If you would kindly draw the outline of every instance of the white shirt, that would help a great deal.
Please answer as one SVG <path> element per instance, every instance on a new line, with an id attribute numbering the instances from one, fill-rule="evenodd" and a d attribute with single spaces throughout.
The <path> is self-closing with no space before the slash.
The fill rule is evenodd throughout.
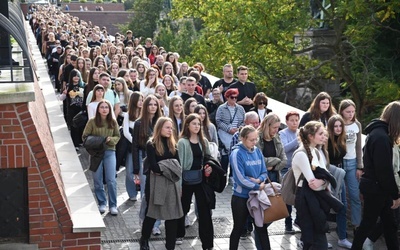
<path id="1" fill-rule="evenodd" d="M 345 156 L 344 155 L 344 159 L 354 159 L 357 157 L 356 154 L 356 150 L 357 134 L 360 133 L 359 127 L 357 126 L 356 122 L 351 123 L 353 124 L 345 125 L 346 137 L 346 150 L 347 152 Z"/>

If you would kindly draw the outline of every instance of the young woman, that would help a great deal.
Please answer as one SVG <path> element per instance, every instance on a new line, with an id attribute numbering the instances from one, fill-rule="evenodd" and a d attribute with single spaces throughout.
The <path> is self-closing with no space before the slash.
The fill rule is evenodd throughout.
<path id="1" fill-rule="evenodd" d="M 279 136 L 278 132 L 280 125 L 280 120 L 278 116 L 274 113 L 270 113 L 263 119 L 258 129 L 259 134 L 259 138 L 257 146 L 261 151 L 264 157 L 265 163 L 268 171 L 268 175 L 271 181 L 279 183 L 281 178 L 280 171 L 286 166 L 287 160 L 284 148 Z"/>
<path id="2" fill-rule="evenodd" d="M 100 55 L 101 56 L 97 56 L 94 60 L 93 63 L 94 67 L 96 67 L 103 66 L 106 72 L 107 70 L 107 66 L 105 62 L 104 57 Z"/>
<path id="3" fill-rule="evenodd" d="M 247 125 L 242 128 L 240 132 L 240 140 L 241 142 L 234 147 L 230 155 L 230 163 L 232 168 L 234 181 L 233 192 L 231 203 L 232 215 L 234 223 L 232 231 L 230 236 L 229 249 L 234 250 L 238 249 L 239 241 L 244 226 L 249 215 L 247 204 L 250 190 L 263 190 L 265 186 L 265 181 L 267 178 L 267 171 L 263 155 L 260 149 L 256 148 L 256 144 L 259 136 L 257 131 L 252 125 Z M 254 224 L 256 232 L 257 231 L 262 249 L 269 250 L 270 246 L 266 225 L 262 227 L 258 227 Z"/>
<path id="4" fill-rule="evenodd" d="M 151 68 L 149 68 L 146 72 L 145 79 L 140 82 L 140 92 L 142 92 L 145 97 L 150 94 L 154 94 L 155 92 L 155 88 L 158 83 L 157 77 L 157 73 L 155 69 Z"/>
<path id="5" fill-rule="evenodd" d="M 136 47 L 136 50 L 137 54 L 139 57 L 146 65 L 148 67 L 150 66 L 150 62 L 148 58 L 147 57 L 145 50 L 143 47 L 143 46 L 140 45 Z"/>
<path id="6" fill-rule="evenodd" d="M 162 70 L 162 74 L 163 76 L 170 75 L 173 79 L 175 84 L 178 85 L 179 83 L 179 81 L 175 74 L 173 70 L 173 67 L 171 63 L 169 62 L 165 62 L 163 65 Z"/>
<path id="7" fill-rule="evenodd" d="M 171 65 L 173 69 L 172 73 L 175 75 L 179 72 L 179 67 L 178 62 L 173 52 L 169 52 L 166 57 L 166 62 L 167 62 Z M 164 71 L 163 74 L 164 76 Z"/>
<path id="8" fill-rule="evenodd" d="M 166 74 L 163 78 L 162 82 L 166 88 L 167 92 L 167 95 L 170 96 L 170 94 L 174 91 L 178 89 L 172 77 L 173 76 L 167 75 Z"/>
<path id="9" fill-rule="evenodd" d="M 184 103 L 184 113 L 186 116 L 194 112 L 195 107 L 198 105 L 197 100 L 195 98 L 191 97 L 192 98 L 188 98 Z"/>
<path id="10" fill-rule="evenodd" d="M 216 128 L 209 120 L 207 109 L 201 104 L 198 104 L 194 109 L 194 113 L 196 113 L 200 116 L 202 124 L 204 135 L 207 139 L 210 142 L 214 142 L 218 147 L 218 137 Z"/>
<path id="11" fill-rule="evenodd" d="M 181 135 L 181 137 L 178 142 L 178 148 L 179 158 L 183 171 L 188 170 L 198 170 L 203 168 L 203 158 L 205 154 L 210 154 L 208 144 L 208 140 L 204 137 L 201 124 L 201 119 L 198 114 L 191 114 L 186 117 Z M 183 183 L 182 186 L 182 203 L 183 211 L 185 215 L 189 212 L 193 193 L 195 197 L 198 210 L 199 234 L 203 249 L 213 249 L 213 239 L 214 233 L 211 215 L 211 208 L 208 203 L 206 194 L 202 186 L 202 183 L 191 185 L 187 185 Z M 206 180 L 204 176 L 211 174 L 212 170 L 211 168 L 205 168 L 203 176 L 203 182 Z M 182 237 L 185 235 L 178 235 L 178 237 Z"/>
<path id="12" fill-rule="evenodd" d="M 150 65 L 154 64 L 156 59 L 156 57 L 159 53 L 158 48 L 156 45 L 152 45 L 151 51 L 148 57 L 150 62 Z"/>
<path id="13" fill-rule="evenodd" d="M 183 217 L 182 203 L 180 202 L 182 189 L 180 182 L 182 171 L 179 161 L 178 153 L 175 139 L 173 133 L 173 125 L 172 120 L 168 117 L 161 117 L 155 124 L 153 136 L 147 141 L 146 149 L 149 165 L 149 172 L 147 173 L 145 195 L 147 203 L 146 216 L 143 222 L 142 229 L 142 234 L 140 241 L 141 250 L 149 249 L 148 242 L 153 227 L 157 219 L 165 220 L 166 238 L 166 242 L 165 246 L 167 250 L 171 250 L 175 249 L 176 236 L 179 219 Z M 158 195 L 169 197 L 163 205 L 154 204 Z M 159 182 L 168 184 L 166 185 L 160 185 Z"/>
<path id="14" fill-rule="evenodd" d="M 120 69 L 117 75 L 117 77 L 122 77 L 124 79 L 129 90 L 132 90 L 134 87 L 129 74 L 129 70 L 124 69 Z"/>
<path id="15" fill-rule="evenodd" d="M 113 46 L 110 46 L 108 53 L 105 57 L 105 60 L 107 64 L 107 66 L 110 66 L 112 62 L 113 57 L 116 55 L 116 46 L 112 45 Z"/>
<path id="16" fill-rule="evenodd" d="M 346 154 L 343 160 L 343 169 L 346 171 L 345 180 L 350 200 L 351 214 L 351 221 L 356 231 L 361 222 L 361 204 L 359 192 L 359 180 L 361 176 L 363 168 L 362 151 L 362 138 L 361 140 L 362 129 L 361 125 L 356 118 L 356 107 L 354 102 L 348 98 L 340 102 L 339 107 L 339 113 L 343 118 L 345 126 L 344 128 L 346 133 Z"/>
<path id="17" fill-rule="evenodd" d="M 140 92 L 136 91 L 132 93 L 132 94 L 129 100 L 128 112 L 124 113 L 123 129 L 123 133 L 128 142 L 127 149 L 126 158 L 125 168 L 126 166 L 126 178 L 125 183 L 127 192 L 130 200 L 135 201 L 137 200 L 137 192 L 135 188 L 132 155 L 132 151 L 130 150 L 132 147 L 132 142 L 133 138 L 132 135 L 134 126 L 134 122 L 139 118 L 143 105 L 143 96 Z"/>
<path id="18" fill-rule="evenodd" d="M 375 225 L 379 216 L 383 224 L 385 241 L 388 249 L 399 249 L 399 244 L 397 235 L 398 223 L 395 214 L 396 209 L 400 207 L 399 190 L 396 183 L 393 168 L 393 145 L 399 143 L 400 135 L 399 122 L 400 124 L 400 101 L 395 101 L 388 104 L 384 109 L 379 119 L 375 119 L 366 127 L 365 131 L 367 135 L 366 143 L 364 147 L 364 173 L 360 182 L 360 190 L 363 195 L 364 202 L 362 222 L 355 234 L 352 249 L 362 249 L 365 240 Z"/>
<path id="19" fill-rule="evenodd" d="M 137 79 L 138 74 L 137 70 L 133 68 L 134 69 L 130 68 L 132 69 L 129 69 L 129 75 L 130 81 L 132 85 L 131 88 L 129 86 L 127 87 L 134 91 L 140 91 L 140 84 L 138 78 Z"/>
<path id="20" fill-rule="evenodd" d="M 187 62 L 182 62 L 181 66 L 180 67 L 179 71 L 177 75 L 178 78 L 181 79 L 181 77 L 186 76 L 186 77 L 188 76 L 188 72 L 189 66 Z"/>
<path id="21" fill-rule="evenodd" d="M 307 112 L 303 115 L 300 121 L 299 126 L 300 127 L 304 126 L 308 121 L 321 121 L 324 125 L 326 127 L 328 119 L 334 114 L 336 113 L 336 111 L 332 104 L 332 100 L 329 94 L 325 92 L 320 92 L 314 99 L 311 104 L 310 107 Z"/>
<path id="22" fill-rule="evenodd" d="M 297 211 L 298 223 L 301 229 L 303 245 L 303 249 L 307 250 L 310 249 L 328 249 L 328 244 L 326 236 L 327 224 L 326 219 L 322 216 L 317 216 L 317 214 L 325 214 L 324 210 L 321 207 L 313 205 L 313 203 L 309 204 L 306 200 L 310 197 L 313 192 L 325 190 L 329 183 L 325 179 L 316 179 L 311 167 L 315 166 L 326 170 L 326 166 L 318 152 L 317 146 L 325 144 L 325 129 L 322 122 L 314 121 L 310 121 L 300 128 L 299 135 L 302 144 L 300 145 L 299 149 L 294 152 L 292 162 L 292 166 L 296 182 L 298 185 L 295 202 L 295 206 Z M 305 177 L 299 181 L 301 174 Z M 313 213 L 310 212 L 312 208 Z"/>
<path id="23" fill-rule="evenodd" d="M 111 63 L 110 68 L 109 66 L 110 70 L 111 87 L 111 89 L 113 89 L 114 91 L 115 85 L 115 79 L 118 77 L 119 67 L 117 63 Z"/>
<path id="24" fill-rule="evenodd" d="M 94 118 L 95 116 L 98 104 L 99 103 L 104 99 L 105 90 L 103 86 L 101 84 L 97 84 L 93 89 L 93 94 L 89 104 L 87 105 L 88 119 Z"/>
<path id="25" fill-rule="evenodd" d="M 93 90 L 94 86 L 98 84 L 99 76 L 100 72 L 99 72 L 98 68 L 94 67 L 92 67 L 89 72 L 88 79 L 88 81 L 84 89 L 84 95 L 83 102 L 86 106 L 86 100 L 89 93 Z"/>
<path id="26" fill-rule="evenodd" d="M 85 59 L 81 57 L 78 57 L 76 63 L 76 67 L 79 71 L 81 75 L 82 79 L 82 81 L 86 84 L 88 80 L 88 72 L 89 72 L 86 68 Z"/>
<path id="27" fill-rule="evenodd" d="M 169 101 L 167 95 L 166 89 L 164 85 L 162 83 L 158 83 L 155 88 L 155 96 L 159 99 L 161 108 L 163 113 L 163 116 L 169 116 L 169 107 L 168 105 Z"/>
<path id="28" fill-rule="evenodd" d="M 145 187 L 146 177 L 143 172 L 143 160 L 146 156 L 146 145 L 147 141 L 153 134 L 154 126 L 157 120 L 162 116 L 158 100 L 154 95 L 149 95 L 144 99 L 143 106 L 140 116 L 135 122 L 132 137 L 135 138 L 132 142 L 133 171 L 136 179 L 140 179 L 141 193 L 142 199 L 144 193 Z"/>
<path id="29" fill-rule="evenodd" d="M 119 65 L 120 69 L 123 69 L 128 70 L 129 68 L 129 63 L 128 56 L 124 54 L 123 53 L 120 57 Z"/>
<path id="30" fill-rule="evenodd" d="M 67 107 L 68 121 L 71 132 L 71 136 L 76 150 L 79 150 L 79 144 L 82 143 L 82 128 L 75 128 L 73 125 L 73 118 L 82 110 L 83 100 L 83 90 L 84 84 L 81 77 L 80 73 L 77 69 L 73 69 L 70 74 L 68 85 L 66 92 L 67 99 Z"/>
<path id="31" fill-rule="evenodd" d="M 176 139 L 178 139 L 180 134 L 182 130 L 182 126 L 184 122 L 185 117 L 183 109 L 183 101 L 181 97 L 179 96 L 174 96 L 170 99 L 169 104 L 169 116 L 172 120 L 174 125 L 174 134 Z"/>
<path id="32" fill-rule="evenodd" d="M 343 167 L 343 158 L 346 154 L 347 149 L 346 144 L 346 138 L 345 125 L 343 120 L 340 115 L 333 115 L 328 121 L 327 129 L 329 138 L 327 145 L 330 167 L 329 171 L 333 174 L 331 168 L 335 168 L 334 167 L 342 169 Z M 336 214 L 337 232 L 339 238 L 338 245 L 345 248 L 350 249 L 352 245 L 346 238 L 346 231 L 347 227 L 346 218 L 347 203 L 346 194 L 346 186 L 344 182 L 344 178 L 339 179 L 338 180 L 339 176 L 335 178 L 343 184 L 339 187 L 341 190 L 340 195 L 340 199 L 345 206 Z"/>
<path id="33" fill-rule="evenodd" d="M 148 68 L 143 61 L 142 62 L 141 60 L 137 62 L 136 67 L 136 68 L 138 72 L 138 79 L 141 81 L 145 79 L 147 68 Z"/>
<path id="34" fill-rule="evenodd" d="M 124 78 L 120 77 L 117 77 L 115 81 L 115 91 L 119 97 L 120 103 L 120 107 L 121 111 L 118 116 L 117 119 L 118 124 L 121 126 L 123 121 L 124 113 L 126 113 L 128 109 L 127 108 L 129 101 L 130 95 L 134 92 L 130 90 L 129 90 L 125 81 Z"/>
<path id="35" fill-rule="evenodd" d="M 109 102 L 103 100 L 98 104 L 95 117 L 89 120 L 84 130 L 82 138 L 83 140 L 90 135 L 101 136 L 106 137 L 106 142 L 107 148 L 103 156 L 99 166 L 95 173 L 93 171 L 93 177 L 95 193 L 99 206 L 99 213 L 105 213 L 106 209 L 107 200 L 103 182 L 103 171 L 105 176 L 105 183 L 107 184 L 108 198 L 108 203 L 111 215 L 118 215 L 117 204 L 117 195 L 116 172 L 116 166 L 115 146 L 120 139 L 120 135 L 117 122 L 112 117 L 111 112 L 112 108 Z"/>

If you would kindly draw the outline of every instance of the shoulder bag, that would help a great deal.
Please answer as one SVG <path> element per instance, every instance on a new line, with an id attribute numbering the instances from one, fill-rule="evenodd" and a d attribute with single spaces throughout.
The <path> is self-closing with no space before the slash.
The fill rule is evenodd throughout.
<path id="1" fill-rule="evenodd" d="M 275 188 L 269 178 L 268 177 L 268 182 L 269 182 L 274 192 L 274 195 L 272 195 L 268 196 L 269 200 L 270 200 L 271 206 L 267 209 L 264 210 L 264 224 L 270 223 L 274 221 L 275 221 L 288 217 L 289 215 L 286 205 L 282 198 L 281 194 L 277 192 Z"/>

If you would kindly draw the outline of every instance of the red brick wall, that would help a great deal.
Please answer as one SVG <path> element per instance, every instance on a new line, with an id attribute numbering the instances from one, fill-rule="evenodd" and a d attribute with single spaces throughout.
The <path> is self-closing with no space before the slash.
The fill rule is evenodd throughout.
<path id="1" fill-rule="evenodd" d="M 65 192 L 60 173 L 60 169 L 50 130 L 44 99 L 39 86 L 35 82 L 35 101 L 28 103 L 6 104 L 0 104 L 0 168 L 27 168 L 28 176 L 29 240 L 31 244 L 38 244 L 40 249 L 101 249 L 101 232 L 89 233 L 72 233 L 72 223 L 69 209 L 67 205 Z"/>

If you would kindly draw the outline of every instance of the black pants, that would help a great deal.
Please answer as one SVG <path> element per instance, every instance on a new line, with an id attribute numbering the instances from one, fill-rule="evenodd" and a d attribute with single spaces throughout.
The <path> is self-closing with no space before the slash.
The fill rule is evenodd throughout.
<path id="1" fill-rule="evenodd" d="M 166 245 L 165 245 L 167 250 L 171 250 L 175 249 L 176 236 L 177 234 L 178 223 L 180 219 L 175 219 L 173 220 L 167 220 L 165 221 L 166 241 Z M 156 220 L 156 219 L 146 216 L 143 222 L 142 229 L 142 233 L 141 240 L 147 240 L 149 239 L 151 235 L 152 229 Z"/>
<path id="2" fill-rule="evenodd" d="M 183 211 L 185 215 L 189 212 L 192 198 L 193 194 L 195 195 L 196 202 L 198 210 L 199 238 L 200 237 L 202 244 L 202 248 L 205 249 L 213 248 L 213 244 L 214 230 L 213 228 L 211 211 L 201 184 L 195 185 L 182 185 L 182 197 L 181 199 L 182 203 Z M 184 237 L 184 232 L 182 236 L 182 220 L 184 226 L 184 217 L 179 223 L 179 228 L 177 237 Z"/>
<path id="3" fill-rule="evenodd" d="M 243 226 L 246 222 L 248 215 L 249 217 L 249 212 L 247 206 L 247 198 L 243 198 L 236 196 L 232 196 L 231 203 L 232 214 L 234 223 L 232 231 L 230 237 L 230 243 L 229 250 L 237 250 L 238 248 L 240 238 L 243 228 Z M 263 250 L 270 250 L 270 244 L 267 229 L 263 227 L 258 227 L 254 225 L 257 232 L 259 236 L 260 243 Z"/>
<path id="4" fill-rule="evenodd" d="M 364 198 L 363 217 L 361 223 L 359 227 L 356 232 L 352 247 L 351 249 L 356 250 L 361 250 L 363 246 L 364 241 L 369 235 L 372 229 L 376 225 L 377 220 L 379 216 L 383 225 L 383 231 L 387 247 L 388 250 L 399 250 L 399 243 L 397 237 L 397 233 L 398 225 L 395 214 L 395 210 L 390 208 L 393 204 L 392 198 L 390 196 L 382 194 L 372 194 L 366 193 L 362 195 Z"/>
<path id="5" fill-rule="evenodd" d="M 71 137 L 75 147 L 79 147 L 79 144 L 82 143 L 82 136 L 84 128 L 85 127 L 75 128 L 73 125 L 73 118 L 83 109 L 79 106 L 77 106 L 73 105 L 68 107 L 68 122 L 70 127 Z"/>

